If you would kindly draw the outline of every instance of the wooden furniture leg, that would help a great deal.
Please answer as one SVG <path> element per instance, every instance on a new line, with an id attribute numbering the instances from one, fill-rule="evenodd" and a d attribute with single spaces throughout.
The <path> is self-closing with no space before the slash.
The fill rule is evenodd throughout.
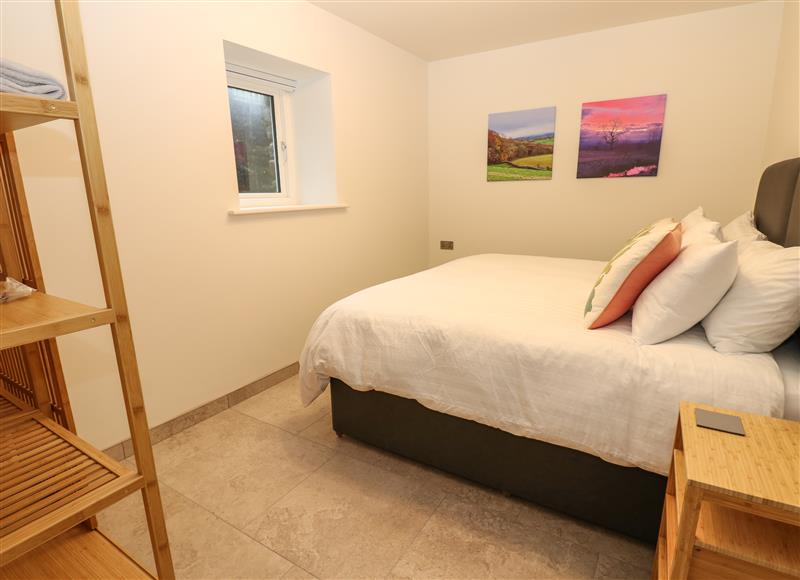
<path id="1" fill-rule="evenodd" d="M 696 533 L 702 502 L 702 491 L 694 485 L 687 485 L 679 517 L 674 556 L 669 573 L 670 580 L 685 580 L 688 576 L 692 552 L 694 548 Z"/>

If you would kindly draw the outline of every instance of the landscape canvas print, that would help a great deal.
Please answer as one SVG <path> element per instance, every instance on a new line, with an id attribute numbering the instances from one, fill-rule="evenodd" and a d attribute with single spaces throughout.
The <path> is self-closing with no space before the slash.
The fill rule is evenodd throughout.
<path id="1" fill-rule="evenodd" d="M 636 177 L 657 175 L 666 102 L 666 94 L 584 103 L 582 108 L 577 178 L 606 177 Z"/>
<path id="2" fill-rule="evenodd" d="M 487 163 L 487 181 L 543 180 L 552 178 L 553 154 L 555 123 L 555 107 L 541 108 L 490 114 L 489 119 Z"/>

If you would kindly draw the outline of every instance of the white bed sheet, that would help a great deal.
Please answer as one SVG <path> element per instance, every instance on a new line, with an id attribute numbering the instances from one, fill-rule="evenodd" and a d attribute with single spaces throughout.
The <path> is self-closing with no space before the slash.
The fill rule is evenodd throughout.
<path id="1" fill-rule="evenodd" d="M 723 355 L 712 349 L 699 326 L 661 345 L 640 346 L 631 339 L 629 315 L 598 331 L 583 328 L 584 299 L 605 263 L 593 261 L 495 254 L 472 256 L 358 292 L 330 306 L 320 316 L 310 332 L 300 360 L 301 395 L 306 405 L 323 392 L 332 376 L 358 390 L 374 389 L 419 401 L 426 407 L 524 436 L 584 451 L 618 464 L 633 465 L 662 474 L 667 474 L 680 399 L 745 411 L 782 417 L 785 383 L 771 354 Z"/>

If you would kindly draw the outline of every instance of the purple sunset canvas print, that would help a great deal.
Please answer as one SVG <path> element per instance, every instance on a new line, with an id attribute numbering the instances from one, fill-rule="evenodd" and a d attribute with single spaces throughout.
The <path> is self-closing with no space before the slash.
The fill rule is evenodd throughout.
<path id="1" fill-rule="evenodd" d="M 658 169 L 666 101 L 666 94 L 584 103 L 582 108 L 577 178 L 606 177 L 636 177 L 657 175 Z"/>

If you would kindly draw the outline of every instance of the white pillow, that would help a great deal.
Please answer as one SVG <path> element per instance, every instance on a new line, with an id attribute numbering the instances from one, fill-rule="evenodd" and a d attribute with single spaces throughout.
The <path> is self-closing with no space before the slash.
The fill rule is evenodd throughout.
<path id="1" fill-rule="evenodd" d="M 730 289 L 720 302 L 702 322 L 708 339 L 717 351 L 728 353 L 765 352 L 773 350 L 792 334 L 800 325 L 800 247 L 785 248 L 768 241 L 739 242 L 739 272 Z"/>
<path id="2" fill-rule="evenodd" d="M 685 231 L 698 224 L 705 220 L 704 210 L 702 206 L 698 206 L 697 208 L 685 216 L 681 221 L 682 227 L 684 231 Z"/>
<path id="3" fill-rule="evenodd" d="M 737 274 L 737 242 L 695 244 L 685 248 L 673 262 L 651 282 L 639 297 L 633 308 L 632 323 L 632 336 L 639 344 L 655 344 L 679 335 L 698 323 L 713 309 L 731 286 Z"/>
<path id="4" fill-rule="evenodd" d="M 766 235 L 757 230 L 754 221 L 754 216 L 752 211 L 748 211 L 733 220 L 722 228 L 722 237 L 723 241 L 757 241 L 766 239 Z"/>
<path id="5" fill-rule="evenodd" d="M 682 249 L 690 245 L 700 243 L 714 243 L 719 242 L 722 238 L 722 234 L 720 224 L 709 219 L 704 216 L 704 211 L 702 207 L 698 207 L 681 220 L 682 230 Z"/>

